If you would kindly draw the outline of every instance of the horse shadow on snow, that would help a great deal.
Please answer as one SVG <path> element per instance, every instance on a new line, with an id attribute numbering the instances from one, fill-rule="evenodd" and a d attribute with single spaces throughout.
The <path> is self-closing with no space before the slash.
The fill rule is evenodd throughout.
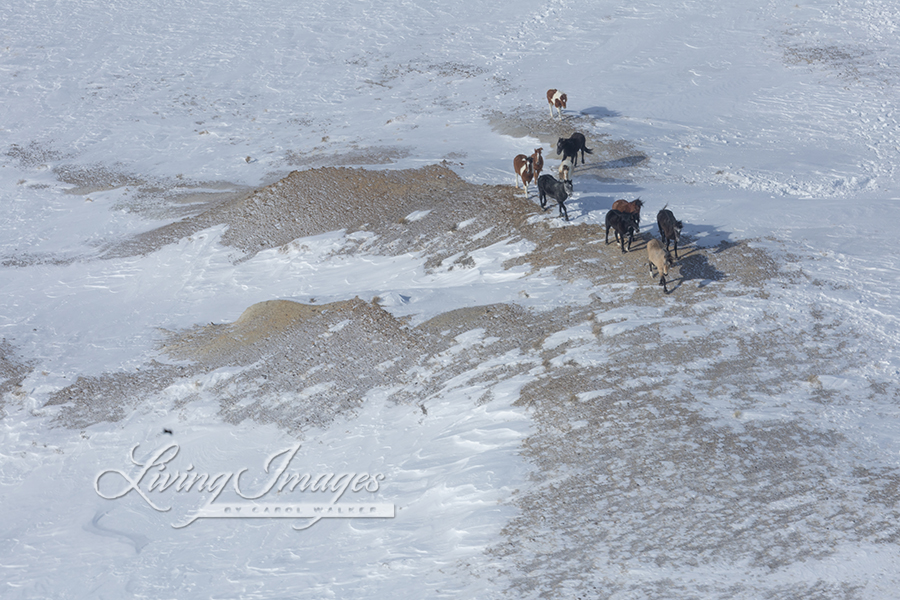
<path id="1" fill-rule="evenodd" d="M 682 234 L 681 240 L 679 244 L 679 253 L 676 262 L 678 276 L 670 280 L 670 293 L 680 288 L 683 283 L 690 281 L 699 281 L 697 288 L 703 288 L 713 282 L 721 281 L 727 278 L 727 274 L 710 262 L 709 256 L 726 252 L 736 247 L 738 243 L 721 240 L 717 246 L 711 247 L 703 247 L 695 244 L 696 237 Z"/>
<path id="2" fill-rule="evenodd" d="M 581 109 L 580 113 L 595 119 L 614 118 L 622 116 L 619 112 L 604 107 L 596 106 Z"/>

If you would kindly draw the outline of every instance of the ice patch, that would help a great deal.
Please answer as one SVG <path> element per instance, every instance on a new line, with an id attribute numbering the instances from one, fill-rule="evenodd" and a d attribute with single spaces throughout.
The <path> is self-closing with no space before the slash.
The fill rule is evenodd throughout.
<path id="1" fill-rule="evenodd" d="M 406 216 L 405 219 L 407 222 L 411 222 L 418 221 L 426 217 L 432 210 L 421 210 L 419 211 L 415 211 Z"/>

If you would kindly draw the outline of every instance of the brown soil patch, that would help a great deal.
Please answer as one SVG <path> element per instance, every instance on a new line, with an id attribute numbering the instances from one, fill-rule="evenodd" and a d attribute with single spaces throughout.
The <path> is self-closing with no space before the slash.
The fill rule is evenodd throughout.
<path id="1" fill-rule="evenodd" d="M 188 377 L 195 373 L 195 368 L 164 364 L 153 361 L 134 372 L 109 373 L 98 376 L 78 377 L 73 384 L 62 389 L 50 396 L 44 406 L 61 406 L 60 410 L 55 419 L 56 423 L 74 429 L 82 429 L 96 423 L 106 421 L 113 422 L 118 421 L 180 377 Z"/>
<path id="2" fill-rule="evenodd" d="M 321 306 L 309 305 L 283 300 L 273 300 L 256 304 L 246 309 L 232 325 L 210 325 L 192 333 L 181 337 L 177 343 L 168 344 L 169 353 L 177 357 L 181 355 L 192 358 L 200 357 L 206 362 L 221 362 L 223 357 L 233 356 L 243 348 L 254 346 L 266 341 L 273 336 L 302 322 L 320 317 L 323 312 L 334 311 L 341 312 L 350 302 L 343 302 Z"/>
<path id="3" fill-rule="evenodd" d="M 379 237 L 372 251 L 390 255 L 425 249 L 447 256 L 457 251 L 440 252 L 442 247 L 454 237 L 460 223 L 475 217 L 482 228 L 498 225 L 497 230 L 481 239 L 489 245 L 513 234 L 515 225 L 529 205 L 522 197 L 516 198 L 511 187 L 471 185 L 463 181 L 445 165 L 432 165 L 421 169 L 398 171 L 376 171 L 330 167 L 293 172 L 278 182 L 205 212 L 136 237 L 124 247 L 110 249 L 109 255 L 151 251 L 213 225 L 228 224 L 228 230 L 222 239 L 224 243 L 239 248 L 251 256 L 261 250 L 280 247 L 300 238 L 338 230 L 375 232 Z M 431 211 L 426 218 L 410 221 L 405 217 L 417 211 Z"/>
<path id="4" fill-rule="evenodd" d="M 324 146 L 305 153 L 289 151 L 286 156 L 286 163 L 291 166 L 307 168 L 318 168 L 336 165 L 351 165 L 355 166 L 368 165 L 378 165 L 391 164 L 410 155 L 409 149 L 390 147 L 351 147 L 348 151 L 338 154 L 324 154 L 326 148 Z"/>
<path id="5" fill-rule="evenodd" d="M 223 417 L 231 423 L 251 418 L 261 422 L 276 422 L 288 430 L 300 431 L 310 426 L 324 426 L 338 414 L 359 406 L 366 394 L 375 389 L 393 387 L 408 379 L 408 371 L 428 354 L 418 341 L 392 316 L 376 305 L 355 299 L 347 301 L 315 306 L 280 300 L 265 302 L 250 306 L 234 324 L 209 325 L 171 336 L 164 350 L 173 357 L 191 360 L 207 371 L 230 366 L 248 366 L 237 375 L 202 392 L 219 398 Z"/>

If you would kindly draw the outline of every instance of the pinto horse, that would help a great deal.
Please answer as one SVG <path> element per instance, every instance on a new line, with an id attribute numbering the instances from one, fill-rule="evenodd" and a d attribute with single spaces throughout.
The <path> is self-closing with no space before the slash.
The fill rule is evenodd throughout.
<path id="1" fill-rule="evenodd" d="M 567 95 L 564 93 L 556 89 L 549 89 L 546 95 L 548 103 L 550 107 L 550 114 L 552 119 L 554 106 L 557 110 L 559 120 L 561 120 L 562 109 L 566 109 L 567 99 Z"/>
<path id="2" fill-rule="evenodd" d="M 533 167 L 533 157 L 522 154 L 518 154 L 514 159 L 514 166 L 516 187 L 518 190 L 520 178 L 524 185 L 526 196 L 528 195 L 528 185 L 532 180 L 534 176 Z"/>
<path id="3" fill-rule="evenodd" d="M 571 180 L 571 173 L 573 170 L 574 166 L 571 159 L 567 158 L 566 160 L 562 161 L 558 169 L 559 179 L 563 181 L 567 180 Z"/>

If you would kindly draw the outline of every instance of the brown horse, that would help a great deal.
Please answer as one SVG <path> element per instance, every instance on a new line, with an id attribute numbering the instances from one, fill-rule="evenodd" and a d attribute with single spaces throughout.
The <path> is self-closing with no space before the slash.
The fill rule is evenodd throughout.
<path id="1" fill-rule="evenodd" d="M 657 216 L 658 229 L 661 237 L 665 242 L 665 249 L 668 251 L 670 241 L 674 241 L 674 255 L 677 260 L 677 248 L 683 226 L 682 221 L 676 219 L 672 211 L 668 210 L 667 205 L 660 211 Z"/>
<path id="2" fill-rule="evenodd" d="M 611 207 L 613 210 L 617 210 L 621 212 L 636 214 L 638 221 L 640 221 L 640 214 L 643 203 L 639 198 L 629 202 L 623 199 L 616 200 Z"/>
<path id="3" fill-rule="evenodd" d="M 543 168 L 544 162 L 542 156 L 542 148 L 536 148 L 532 156 L 533 180 L 536 181 L 538 180 L 540 175 Z"/>

